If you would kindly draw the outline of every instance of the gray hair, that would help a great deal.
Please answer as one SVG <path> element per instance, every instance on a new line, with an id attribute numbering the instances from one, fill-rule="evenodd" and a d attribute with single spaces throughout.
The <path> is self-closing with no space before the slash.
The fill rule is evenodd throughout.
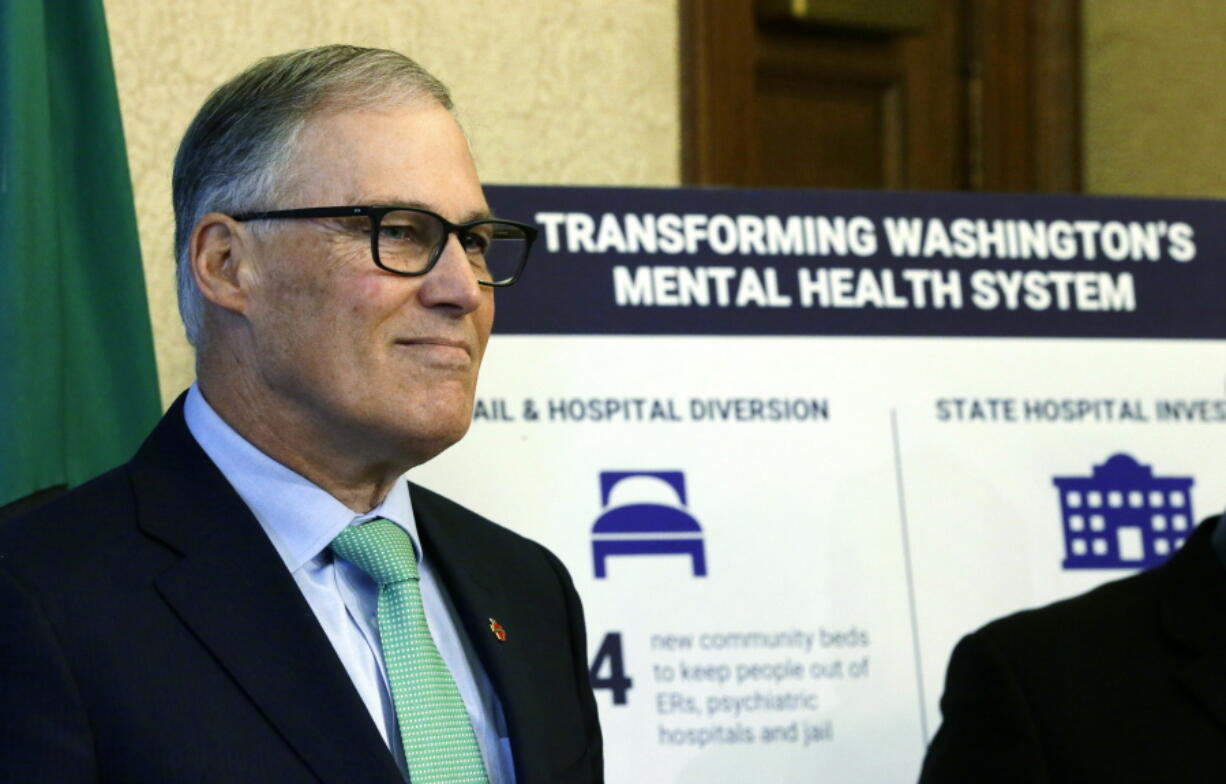
<path id="1" fill-rule="evenodd" d="M 280 190 L 297 153 L 297 136 L 313 113 L 380 107 L 432 100 L 450 111 L 453 107 L 448 88 L 418 64 L 397 52 L 344 45 L 333 45 L 290 52 L 261 60 L 210 94 L 186 132 L 176 155 L 173 177 L 173 194 L 178 304 L 189 342 L 198 347 L 203 321 L 204 302 L 191 271 L 189 241 L 196 223 L 209 211 L 230 214 L 276 208 Z"/>

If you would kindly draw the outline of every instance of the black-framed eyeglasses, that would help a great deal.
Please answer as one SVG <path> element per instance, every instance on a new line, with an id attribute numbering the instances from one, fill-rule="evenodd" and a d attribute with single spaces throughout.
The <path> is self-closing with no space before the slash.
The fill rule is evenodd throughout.
<path id="1" fill-rule="evenodd" d="M 510 286 L 518 280 L 538 231 L 530 224 L 498 219 L 482 219 L 456 224 L 431 211 L 419 208 L 395 206 L 337 206 L 241 213 L 230 217 L 238 221 L 283 219 L 342 218 L 344 229 L 356 235 L 368 235 L 373 262 L 380 268 L 393 273 L 410 276 L 419 276 L 430 272 L 441 256 L 450 235 L 457 235 L 480 284 L 491 286 Z"/>

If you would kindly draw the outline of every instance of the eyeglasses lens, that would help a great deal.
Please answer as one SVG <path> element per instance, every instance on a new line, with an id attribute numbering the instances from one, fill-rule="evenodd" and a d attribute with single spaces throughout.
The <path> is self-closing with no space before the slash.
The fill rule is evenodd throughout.
<path id="1" fill-rule="evenodd" d="M 380 224 L 378 243 L 379 260 L 386 268 L 405 273 L 419 273 L 429 267 L 432 255 L 448 240 L 446 228 L 434 215 L 412 210 L 395 210 L 385 214 Z M 497 284 L 507 282 L 514 278 L 525 255 L 528 240 L 524 231 L 515 225 L 496 221 L 481 221 L 458 233 L 461 244 L 475 272 L 478 281 Z"/>

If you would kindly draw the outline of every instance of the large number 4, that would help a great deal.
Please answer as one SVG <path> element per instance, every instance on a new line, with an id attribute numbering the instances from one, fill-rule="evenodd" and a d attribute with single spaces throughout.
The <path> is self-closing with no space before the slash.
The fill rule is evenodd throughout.
<path id="1" fill-rule="evenodd" d="M 615 706 L 627 704 L 627 693 L 632 685 L 632 680 L 626 675 L 621 636 L 620 632 L 608 632 L 605 637 L 592 662 L 589 676 L 592 689 L 610 689 Z M 608 672 L 607 676 L 600 673 L 606 668 Z"/>

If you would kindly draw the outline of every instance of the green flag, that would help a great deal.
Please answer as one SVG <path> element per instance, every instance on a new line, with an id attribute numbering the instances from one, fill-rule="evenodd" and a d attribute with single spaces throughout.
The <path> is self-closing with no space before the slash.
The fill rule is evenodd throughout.
<path id="1" fill-rule="evenodd" d="M 104 16 L 102 0 L 3 0 L 0 4 L 0 505 L 57 485 L 74 485 L 127 459 L 158 418 L 160 404 L 129 173 Z"/>

